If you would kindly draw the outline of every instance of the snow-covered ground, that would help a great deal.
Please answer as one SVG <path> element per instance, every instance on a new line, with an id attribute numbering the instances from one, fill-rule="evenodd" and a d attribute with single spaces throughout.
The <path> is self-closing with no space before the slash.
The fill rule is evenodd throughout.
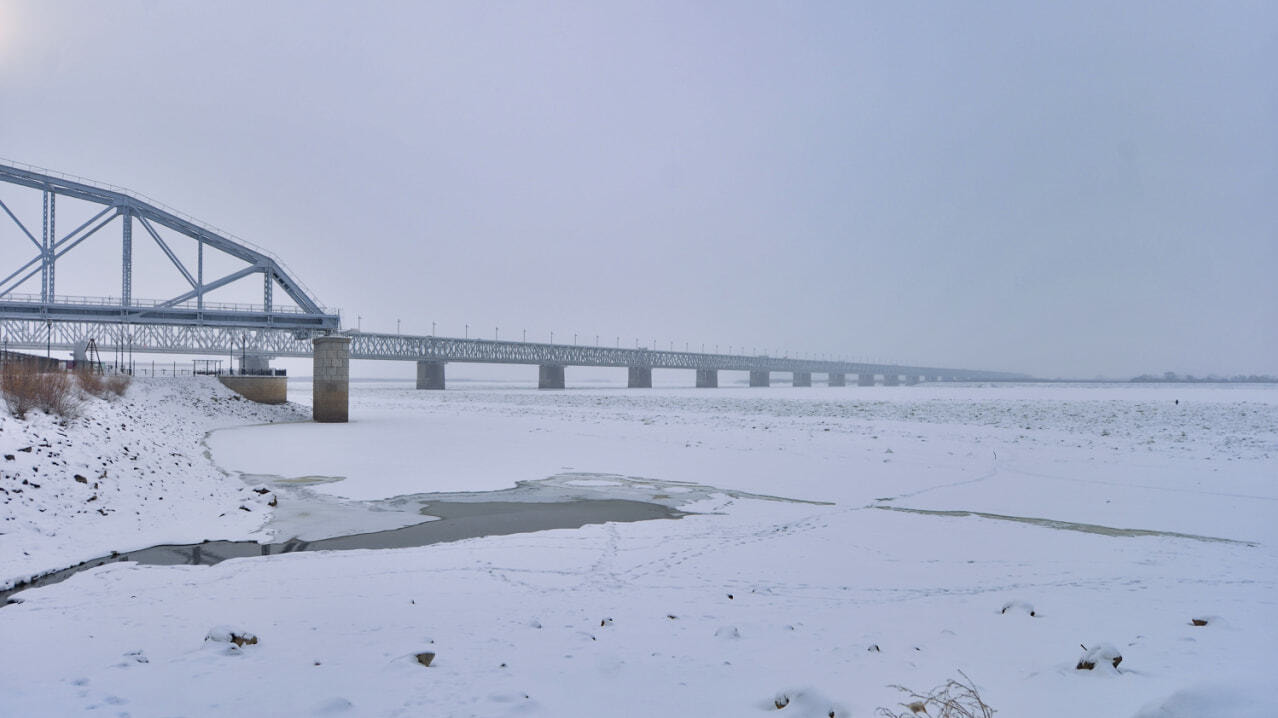
<path id="1" fill-rule="evenodd" d="M 137 383 L 126 404 L 102 406 L 64 431 L 46 420 L 0 423 L 0 447 L 36 448 L 1 467 L 6 489 L 26 478 L 56 489 L 43 514 L 13 500 L 4 505 L 0 579 L 115 550 L 195 538 L 285 537 L 305 515 L 379 528 L 388 518 L 364 510 L 404 495 L 530 487 L 532 498 L 646 497 L 696 514 L 682 518 L 483 538 L 411 549 L 289 554 L 182 568 L 111 564 L 18 596 L 23 602 L 1 608 L 0 715 L 279 715 L 870 715 L 903 699 L 892 684 L 923 690 L 965 673 L 1004 716 L 1278 716 L 1272 666 L 1278 661 L 1278 389 L 1234 386 L 966 386 L 645 390 L 599 389 L 552 392 L 496 387 L 418 393 L 405 383 L 353 384 L 350 424 L 288 423 L 217 430 L 206 441 L 224 477 L 202 455 L 205 430 L 296 417 L 298 408 L 266 408 L 226 399 L 219 386 Z M 96 467 L 103 450 L 115 459 L 107 471 L 136 463 L 148 468 L 123 475 L 107 516 L 82 514 L 85 486 L 64 475 Z M 277 489 L 280 520 L 261 527 L 263 503 L 235 473 Z M 1122 664 L 1077 671 L 1084 648 L 1117 648 Z M 253 633 L 258 644 L 239 646 L 205 637 L 230 635 L 220 625 Z M 290 489 L 288 478 L 330 477 Z M 426 650 L 437 655 L 427 668 L 414 657 Z M 114 417 L 99 427 L 87 423 L 95 413 Z M 289 387 L 303 401 L 308 386 Z"/>

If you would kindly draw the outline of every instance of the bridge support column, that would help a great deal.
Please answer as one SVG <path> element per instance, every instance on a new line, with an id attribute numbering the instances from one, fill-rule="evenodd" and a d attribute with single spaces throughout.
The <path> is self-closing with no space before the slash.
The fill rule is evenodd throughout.
<path id="1" fill-rule="evenodd" d="M 324 336 L 313 339 L 313 419 L 318 422 L 344 423 L 348 421 L 349 391 L 349 359 L 351 338 L 343 336 Z"/>
<path id="2" fill-rule="evenodd" d="M 896 374 L 884 374 L 884 386 L 898 386 L 900 383 L 900 376 Z"/>
<path id="3" fill-rule="evenodd" d="M 563 365 L 539 365 L 539 376 L 538 389 L 565 389 L 565 374 Z"/>
<path id="4" fill-rule="evenodd" d="M 844 373 L 828 373 L 828 386 L 835 387 L 841 387 L 846 386 L 846 378 Z"/>
<path id="5" fill-rule="evenodd" d="M 770 372 L 766 370 L 751 370 L 749 378 L 749 387 L 766 387 L 770 386 Z"/>
<path id="6" fill-rule="evenodd" d="M 906 375 L 905 380 L 906 385 L 910 385 L 911 386 L 916 385 L 921 382 L 921 377 L 914 375 Z"/>
<path id="7" fill-rule="evenodd" d="M 875 386 L 875 374 L 863 374 L 858 374 L 857 385 L 860 386 Z"/>
<path id="8" fill-rule="evenodd" d="M 718 388 L 718 383 L 717 370 L 711 369 L 698 369 L 696 372 L 696 388 Z"/>
<path id="9" fill-rule="evenodd" d="M 652 369 L 649 367 L 637 367 L 633 366 L 628 368 L 628 388 L 652 388 Z"/>
<path id="10" fill-rule="evenodd" d="M 421 390 L 445 390 L 445 362 L 439 361 L 417 361 L 417 380 L 416 389 Z"/>
<path id="11" fill-rule="evenodd" d="M 811 387 L 811 372 L 792 372 L 792 386 L 797 387 Z"/>

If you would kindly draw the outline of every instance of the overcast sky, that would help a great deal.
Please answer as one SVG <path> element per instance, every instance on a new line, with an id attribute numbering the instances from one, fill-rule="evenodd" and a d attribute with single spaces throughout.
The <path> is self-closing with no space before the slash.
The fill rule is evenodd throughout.
<path id="1" fill-rule="evenodd" d="M 617 342 L 815 354 L 1084 377 L 1159 372 L 1278 373 L 1278 3 L 1114 3 L 704 2 L 638 3 L 68 2 L 0 0 L 0 156 L 129 187 L 271 249 L 328 305 L 365 330 L 440 334 L 516 338 Z M 60 294 L 118 292 L 118 234 L 102 238 L 98 259 L 59 264 Z M 25 262 L 29 242 L 0 222 L 0 266 Z M 155 251 L 139 255 L 136 274 L 176 276 Z M 69 201 L 59 205 L 59 228 L 77 216 Z"/>

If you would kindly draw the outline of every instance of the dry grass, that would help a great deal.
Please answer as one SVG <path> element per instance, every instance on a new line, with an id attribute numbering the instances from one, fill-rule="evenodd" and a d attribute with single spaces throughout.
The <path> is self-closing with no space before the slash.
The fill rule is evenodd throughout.
<path id="1" fill-rule="evenodd" d="M 123 396 L 123 395 L 131 383 L 131 377 L 124 374 L 113 374 L 106 379 L 106 387 L 107 391 L 116 396 Z"/>
<path id="2" fill-rule="evenodd" d="M 925 693 L 919 693 L 898 685 L 892 686 L 906 695 L 907 702 L 899 704 L 904 710 L 899 711 L 892 709 L 881 707 L 876 710 L 876 715 L 885 718 L 917 718 L 922 715 L 931 718 L 991 718 L 995 711 L 982 700 L 970 678 L 960 671 L 963 681 L 951 679 Z"/>
<path id="3" fill-rule="evenodd" d="M 95 371 L 94 367 L 77 367 L 75 374 L 80 389 L 84 394 L 100 398 L 105 398 L 107 390 L 106 382 L 103 376 Z"/>
<path id="4" fill-rule="evenodd" d="M 33 409 L 39 409 L 49 414 L 68 419 L 74 418 L 80 402 L 75 390 L 75 381 L 69 373 L 58 371 L 41 372 L 34 364 L 23 362 L 7 362 L 0 374 L 0 392 L 10 413 L 20 419 L 25 419 L 28 412 Z"/>

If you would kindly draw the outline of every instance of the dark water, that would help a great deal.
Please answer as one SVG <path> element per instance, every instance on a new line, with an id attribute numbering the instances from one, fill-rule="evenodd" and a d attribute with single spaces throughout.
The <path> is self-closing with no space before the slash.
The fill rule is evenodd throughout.
<path id="1" fill-rule="evenodd" d="M 580 527 L 591 524 L 680 518 L 687 513 L 658 504 L 630 500 L 601 499 L 552 502 L 432 502 L 423 507 L 422 511 L 439 519 L 395 529 L 308 541 L 293 539 L 281 543 L 261 544 L 251 541 L 210 541 L 198 544 L 156 546 L 126 553 L 115 553 L 64 569 L 39 576 L 0 593 L 0 601 L 8 602 L 11 595 L 25 589 L 59 582 L 79 572 L 108 563 L 130 561 L 145 565 L 212 565 L 228 559 L 259 557 L 303 551 L 407 548 L 471 538 Z"/>

